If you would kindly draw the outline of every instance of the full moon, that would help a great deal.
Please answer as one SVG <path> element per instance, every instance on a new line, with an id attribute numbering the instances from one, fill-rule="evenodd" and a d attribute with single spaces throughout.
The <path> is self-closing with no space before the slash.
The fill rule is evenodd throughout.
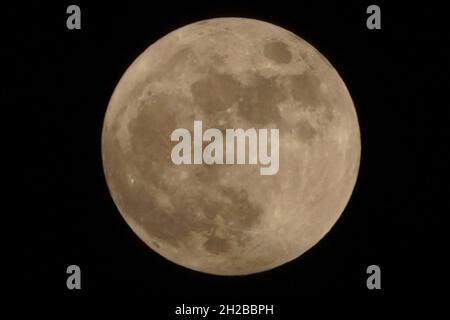
<path id="1" fill-rule="evenodd" d="M 311 45 L 291 32 L 267 22 L 243 18 L 218 18 L 193 23 L 171 32 L 148 47 L 128 68 L 113 92 L 105 115 L 102 134 L 102 157 L 105 176 L 110 193 L 123 218 L 131 228 L 151 249 L 172 262 L 197 271 L 219 275 L 245 275 L 269 270 L 299 257 L 326 235 L 339 218 L 350 198 L 358 175 L 361 148 L 359 126 L 355 108 L 345 84 L 329 61 Z M 279 129 L 279 170 L 274 175 L 260 175 L 260 165 L 244 164 L 174 164 L 170 155 L 177 142 L 171 141 L 171 132 L 180 127 L 193 132 L 193 121 L 202 121 L 204 129 L 215 128 L 223 132 L 229 128 Z"/>

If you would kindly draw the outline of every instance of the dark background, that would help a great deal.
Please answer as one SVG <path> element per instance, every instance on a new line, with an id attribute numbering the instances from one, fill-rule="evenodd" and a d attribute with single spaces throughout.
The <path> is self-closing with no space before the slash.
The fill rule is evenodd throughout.
<path id="1" fill-rule="evenodd" d="M 153 2 L 113 4 L 109 1 L 95 6 L 87 1 L 49 5 L 17 5 L 6 9 L 7 32 L 13 43 L 5 48 L 14 69 L 8 102 L 17 114 L 9 123 L 17 157 L 12 160 L 22 168 L 14 175 L 17 183 L 14 214 L 25 237 L 16 234 L 9 245 L 20 258 L 9 264 L 18 271 L 16 288 L 25 296 L 44 301 L 98 301 L 107 297 L 144 299 L 150 319 L 156 312 L 167 319 L 178 304 L 259 303 L 276 304 L 277 318 L 288 319 L 311 301 L 344 301 L 343 310 L 357 302 L 378 309 L 398 304 L 399 299 L 436 295 L 445 273 L 441 258 L 447 254 L 436 244 L 445 242 L 445 234 L 430 230 L 427 221 L 437 226 L 443 213 L 431 199 L 440 192 L 448 192 L 448 187 L 439 187 L 443 181 L 428 174 L 449 144 L 429 144 L 437 136 L 448 136 L 446 127 L 437 123 L 441 118 L 435 112 L 437 94 L 426 91 L 445 92 L 448 82 L 446 65 L 448 36 L 440 8 L 427 3 L 394 5 L 373 1 L 381 7 L 382 30 L 366 29 L 366 9 L 372 2 L 315 4 L 311 1 L 274 2 L 212 1 L 208 3 L 185 2 L 179 4 L 167 1 L 158 5 Z M 195 272 L 171 263 L 149 249 L 129 228 L 117 210 L 109 194 L 103 174 L 100 145 L 103 118 L 110 97 L 123 72 L 143 50 L 170 31 L 197 20 L 224 16 L 238 16 L 265 20 L 298 34 L 325 55 L 342 77 L 353 99 L 359 117 L 362 139 L 362 156 L 359 177 L 349 204 L 333 228 L 319 243 L 300 258 L 270 271 L 243 277 L 222 277 Z M 82 291 L 66 290 L 66 267 L 72 264 L 80 265 L 82 273 Z M 382 290 L 368 290 L 366 268 L 373 263 L 381 267 Z M 68 30 L 66 9 L 71 3 L 81 6 L 81 30 Z M 422 163 L 422 159 L 431 160 L 432 165 Z"/>

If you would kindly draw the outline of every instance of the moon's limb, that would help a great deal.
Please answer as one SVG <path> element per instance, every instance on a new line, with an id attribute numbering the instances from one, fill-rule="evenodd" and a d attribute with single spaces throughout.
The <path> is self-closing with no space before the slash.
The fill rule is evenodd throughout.
<path id="1" fill-rule="evenodd" d="M 123 76 L 112 95 L 105 117 L 102 139 L 102 152 L 105 174 L 110 192 L 123 217 L 140 238 L 154 250 L 171 261 L 198 271 L 224 275 L 248 274 L 271 269 L 299 256 L 314 245 L 329 231 L 346 206 L 356 181 L 360 158 L 360 136 L 355 108 L 344 83 L 330 63 L 316 50 L 302 39 L 283 29 L 261 21 L 238 18 L 220 18 L 198 22 L 176 30 L 154 43 L 136 59 Z M 202 120 L 204 127 L 224 128 L 280 128 L 280 163 L 278 175 L 259 176 L 259 166 L 245 165 L 215 165 L 175 166 L 170 159 L 171 144 L 170 133 L 176 128 L 192 128 L 193 120 Z"/>

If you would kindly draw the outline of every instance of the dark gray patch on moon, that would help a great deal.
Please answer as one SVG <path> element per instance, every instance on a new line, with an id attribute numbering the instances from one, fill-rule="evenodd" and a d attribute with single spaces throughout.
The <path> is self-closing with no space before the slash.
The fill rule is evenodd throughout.
<path id="1" fill-rule="evenodd" d="M 285 64 L 289 63 L 292 59 L 292 54 L 289 50 L 289 48 L 287 44 L 283 42 L 279 41 L 269 41 L 271 42 L 267 42 L 264 46 L 264 55 L 271 60 L 277 63 L 281 64 Z"/>
<path id="2" fill-rule="evenodd" d="M 168 138 L 177 125 L 173 123 L 172 101 L 165 94 L 155 94 L 148 100 L 137 104 L 138 114 L 128 125 L 130 136 L 129 141 L 131 148 L 129 152 L 122 150 L 117 135 L 112 135 L 104 140 L 105 156 L 105 165 L 123 169 L 119 171 L 110 170 L 109 184 L 113 191 L 120 196 L 116 198 L 117 204 L 132 220 L 141 225 L 151 235 L 165 244 L 176 248 L 185 243 L 191 237 L 192 232 L 202 234 L 207 237 L 204 247 L 209 252 L 217 254 L 228 250 L 228 242 L 232 239 L 240 246 L 246 242 L 241 232 L 229 232 L 227 241 L 210 232 L 218 227 L 216 216 L 220 216 L 221 221 L 227 226 L 248 230 L 258 223 L 264 211 L 260 206 L 249 201 L 246 191 L 217 185 L 217 193 L 222 194 L 220 199 L 210 197 L 210 188 L 195 188 L 195 186 L 212 186 L 218 178 L 220 168 L 212 166 L 194 168 L 191 180 L 192 188 L 182 189 L 168 184 L 162 177 L 165 171 L 174 166 L 168 157 L 173 144 Z M 170 206 L 160 205 L 159 194 L 171 195 Z M 133 183 L 130 183 L 130 174 L 133 178 Z"/>
<path id="3" fill-rule="evenodd" d="M 213 114 L 228 109 L 238 98 L 241 91 L 240 85 L 238 81 L 234 80 L 232 76 L 226 74 L 222 74 L 212 69 L 211 69 L 205 77 L 195 82 L 191 86 L 191 91 L 194 97 L 194 104 L 199 105 L 206 114 Z"/>
<path id="4" fill-rule="evenodd" d="M 224 111 L 233 106 L 234 103 L 238 102 L 238 115 L 244 119 L 259 126 L 278 122 L 280 118 L 279 112 L 277 104 L 287 98 L 285 90 L 277 85 L 275 77 L 269 78 L 265 78 L 257 73 L 251 74 L 251 83 L 245 86 L 228 74 L 223 74 L 211 69 L 205 77 L 195 82 L 191 85 L 191 89 L 194 99 L 194 104 L 200 106 L 203 112 L 209 116 L 214 117 L 220 112 Z"/>
<path id="5" fill-rule="evenodd" d="M 210 235 L 204 244 L 204 248 L 209 252 L 215 254 L 219 254 L 224 253 L 228 251 L 230 246 L 229 241 L 226 239 L 221 238 L 214 235 Z"/>
<path id="6" fill-rule="evenodd" d="M 239 103 L 238 115 L 252 123 L 254 123 L 259 126 L 263 126 L 272 123 L 278 123 L 280 120 L 279 110 L 277 104 L 286 99 L 287 97 L 285 90 L 277 85 L 276 81 L 276 77 L 268 78 L 268 79 L 255 73 L 250 85 L 244 87 L 241 93 L 242 100 Z"/>
<path id="7" fill-rule="evenodd" d="M 132 119 L 128 125 L 128 129 L 130 133 L 130 142 L 132 150 L 130 154 L 132 163 L 136 164 L 136 170 L 139 170 L 138 175 L 144 178 L 148 178 L 154 174 L 159 173 L 159 168 L 166 165 L 170 160 L 171 142 L 169 138 L 172 131 L 173 119 L 175 115 L 171 106 L 174 101 L 167 94 L 155 94 L 149 100 L 140 102 L 138 107 L 138 112 L 136 118 Z"/>
<path id="8" fill-rule="evenodd" d="M 245 230 L 249 230 L 258 223 L 263 211 L 263 210 L 260 206 L 249 201 L 247 191 L 243 189 L 227 187 L 220 187 L 222 193 L 227 200 L 220 202 L 221 205 L 214 208 L 209 207 L 223 218 L 226 224 L 232 226 Z"/>
<path id="9" fill-rule="evenodd" d="M 299 124 L 297 125 L 296 130 L 298 139 L 302 141 L 308 141 L 312 139 L 316 136 L 317 132 L 317 130 L 311 125 L 309 121 L 305 120 L 301 120 Z"/>
<path id="10" fill-rule="evenodd" d="M 302 73 L 304 74 L 290 76 L 292 92 L 292 95 L 294 99 L 302 103 L 303 106 L 318 106 L 321 101 L 321 96 L 319 95 L 320 89 L 320 83 L 317 78 L 313 75 L 309 73 Z"/>

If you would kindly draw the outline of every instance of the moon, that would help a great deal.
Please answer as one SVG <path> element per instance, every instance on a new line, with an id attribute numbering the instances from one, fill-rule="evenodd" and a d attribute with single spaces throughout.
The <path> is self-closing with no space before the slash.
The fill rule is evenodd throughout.
<path id="1" fill-rule="evenodd" d="M 104 119 L 102 135 L 102 161 L 107 184 L 113 200 L 127 224 L 151 249 L 172 262 L 196 271 L 219 275 L 245 275 L 273 269 L 301 256 L 327 234 L 345 209 L 355 185 L 359 169 L 361 147 L 359 126 L 355 108 L 345 84 L 333 66 L 318 50 L 296 35 L 282 28 L 266 22 L 244 18 L 215 18 L 186 25 L 166 35 L 148 47 L 127 69 L 112 94 Z M 170 140 L 171 132 L 177 128 L 191 129 L 194 120 L 202 120 L 204 128 L 279 128 L 279 171 L 273 175 L 259 175 L 259 165 L 175 165 L 170 157 L 174 142 Z"/>

